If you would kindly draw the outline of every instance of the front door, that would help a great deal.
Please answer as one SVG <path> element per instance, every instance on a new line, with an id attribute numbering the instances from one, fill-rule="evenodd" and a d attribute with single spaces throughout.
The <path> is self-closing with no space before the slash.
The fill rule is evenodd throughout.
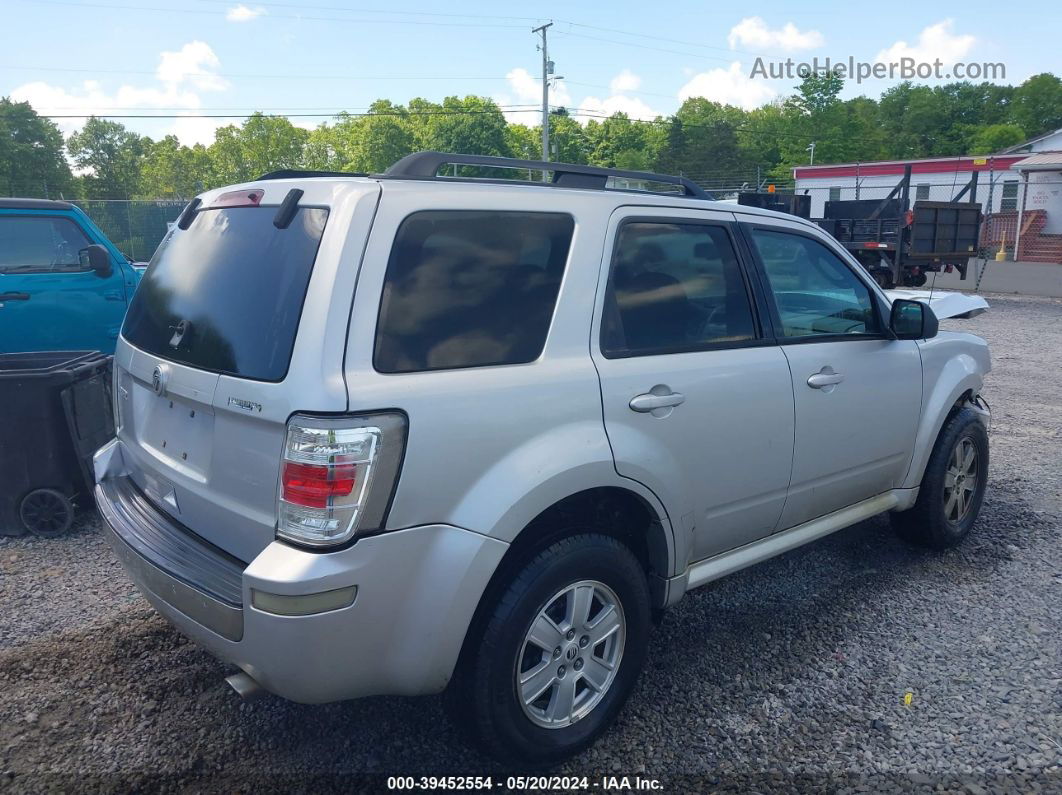
<path id="1" fill-rule="evenodd" d="M 746 228 L 767 283 L 776 333 L 791 370 L 795 402 L 796 434 L 792 480 L 779 529 L 791 527 L 898 487 L 908 469 L 921 407 L 921 360 L 917 342 L 894 340 L 887 334 L 881 306 L 863 274 L 815 234 L 787 226 L 756 225 Z"/>
<path id="2" fill-rule="evenodd" d="M 611 218 L 591 348 L 600 379 L 605 426 L 619 473 L 652 488 L 667 508 L 677 534 L 679 563 L 703 559 L 771 534 L 781 514 L 790 475 L 794 431 L 792 388 L 785 356 L 775 343 L 764 337 L 746 271 L 738 259 L 732 213 L 620 207 Z"/>
<path id="3" fill-rule="evenodd" d="M 113 351 L 126 309 L 126 294 L 121 268 L 114 266 L 109 276 L 101 276 L 89 268 L 82 252 L 93 242 L 76 222 L 64 214 L 0 214 L 0 352 L 55 350 L 90 350 Z"/>

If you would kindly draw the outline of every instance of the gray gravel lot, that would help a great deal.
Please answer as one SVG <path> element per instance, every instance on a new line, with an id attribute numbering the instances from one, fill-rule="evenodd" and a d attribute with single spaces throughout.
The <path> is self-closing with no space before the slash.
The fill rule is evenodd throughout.
<path id="1" fill-rule="evenodd" d="M 992 345 L 995 367 L 985 391 L 994 413 L 991 485 L 978 526 L 964 547 L 940 555 L 913 550 L 894 538 L 885 518 L 877 518 L 693 593 L 667 615 L 655 632 L 644 676 L 618 724 L 595 748 L 554 773 L 578 775 L 626 774 L 658 778 L 668 791 L 849 791 L 1062 792 L 1062 330 L 1062 300 L 990 296 L 993 310 L 971 321 L 946 322 L 944 326 L 984 335 Z M 382 788 L 385 780 L 367 775 L 506 774 L 465 744 L 443 717 L 439 699 L 381 698 L 317 707 L 295 705 L 272 697 L 245 705 L 221 681 L 230 670 L 187 642 L 154 613 L 128 582 L 89 515 L 62 540 L 0 539 L 0 790 L 322 791 Z"/>

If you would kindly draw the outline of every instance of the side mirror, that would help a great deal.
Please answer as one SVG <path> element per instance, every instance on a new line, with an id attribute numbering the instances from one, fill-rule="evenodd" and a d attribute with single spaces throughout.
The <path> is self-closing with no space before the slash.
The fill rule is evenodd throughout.
<path id="1" fill-rule="evenodd" d="M 112 272 L 112 267 L 110 253 L 104 246 L 97 244 L 93 244 L 84 249 L 79 252 L 79 256 L 82 266 L 95 272 L 99 277 L 104 278 L 109 277 Z"/>
<path id="2" fill-rule="evenodd" d="M 935 314 L 928 305 L 919 301 L 903 299 L 897 299 L 892 304 L 890 319 L 890 328 L 898 339 L 904 340 L 929 339 L 936 336 L 939 330 L 939 322 Z"/>

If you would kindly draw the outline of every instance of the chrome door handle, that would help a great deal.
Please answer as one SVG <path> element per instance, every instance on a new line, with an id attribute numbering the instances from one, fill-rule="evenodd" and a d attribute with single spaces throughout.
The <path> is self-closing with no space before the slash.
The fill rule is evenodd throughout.
<path id="1" fill-rule="evenodd" d="M 812 375 L 807 379 L 808 386 L 815 389 L 821 389 L 841 383 L 844 379 L 844 375 L 836 372 L 831 367 L 827 365 L 819 372 Z"/>
<path id="2" fill-rule="evenodd" d="M 673 392 L 673 393 L 662 395 L 647 393 L 636 396 L 630 400 L 629 407 L 636 412 L 645 413 L 650 412 L 656 409 L 677 407 L 685 401 L 685 397 L 681 393 Z"/>

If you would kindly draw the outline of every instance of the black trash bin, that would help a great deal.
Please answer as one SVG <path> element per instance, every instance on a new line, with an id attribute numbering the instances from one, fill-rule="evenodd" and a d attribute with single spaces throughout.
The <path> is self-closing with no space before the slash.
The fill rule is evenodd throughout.
<path id="1" fill-rule="evenodd" d="M 58 535 L 70 528 L 77 499 L 92 500 L 92 454 L 115 435 L 110 382 L 111 357 L 97 352 L 73 351 L 0 354 L 0 535 L 20 535 L 28 531 L 47 537 Z"/>

